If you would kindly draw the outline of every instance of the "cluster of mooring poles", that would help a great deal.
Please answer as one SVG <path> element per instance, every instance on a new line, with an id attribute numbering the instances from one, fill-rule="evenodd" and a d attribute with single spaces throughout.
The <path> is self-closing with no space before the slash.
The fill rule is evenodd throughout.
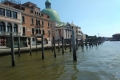
<path id="1" fill-rule="evenodd" d="M 78 50 L 78 47 L 81 46 L 82 50 L 84 50 L 84 46 L 85 44 L 87 50 L 89 44 L 89 48 L 90 47 L 94 45 L 97 46 L 104 42 L 104 41 L 97 39 L 86 39 L 85 42 L 82 40 L 79 41 L 76 39 L 75 38 L 73 29 L 72 31 L 72 34 L 70 39 L 69 40 L 69 46 L 68 44 L 71 53 L 72 50 L 73 52 L 73 61 L 77 61 L 76 50 Z M 14 38 L 13 33 L 10 33 L 11 45 L 11 52 L 12 66 L 15 66 L 15 62 L 14 49 Z M 66 41 L 65 41 L 63 36 L 61 41 L 62 43 L 61 47 L 60 44 L 60 39 L 58 39 L 58 52 L 60 52 L 60 48 L 62 48 L 62 54 L 64 54 L 64 47 L 66 51 L 66 47 L 67 47 L 66 45 Z M 53 35 L 52 44 L 52 48 L 51 48 L 54 53 L 54 57 L 56 58 L 56 47 L 55 42 L 55 38 Z M 42 59 L 44 59 L 44 48 L 43 39 L 43 35 L 40 36 L 40 37 L 42 40 Z M 20 37 L 18 37 L 18 57 L 20 57 Z M 32 56 L 31 40 L 29 37 L 30 41 L 30 56 Z M 37 36 L 36 38 L 36 54 L 37 52 Z M 75 45 L 75 41 L 76 40 L 76 43 Z"/>
<path id="2" fill-rule="evenodd" d="M 74 35 L 74 31 L 72 31 L 72 33 L 71 37 L 69 41 L 69 45 L 70 51 L 71 53 L 71 45 L 73 49 L 73 61 L 77 61 L 76 50 L 75 40 Z M 10 33 L 11 45 L 11 56 L 12 62 L 12 66 L 15 66 L 15 62 L 14 49 L 14 38 L 13 33 Z M 52 47 L 52 51 L 54 51 L 54 56 L 56 59 L 56 49 L 55 42 L 55 38 L 53 35 L 53 37 L 52 41 L 53 39 L 52 43 L 53 43 Z M 64 54 L 64 46 L 66 51 L 66 40 L 64 44 L 64 39 L 62 36 L 62 54 Z M 44 48 L 43 39 L 43 35 L 41 35 L 42 41 L 42 59 L 44 59 Z M 20 57 L 20 37 L 18 37 L 18 57 Z M 31 44 L 32 46 L 31 42 L 31 38 L 30 40 L 30 56 L 32 56 L 32 51 Z M 60 41 L 58 38 L 58 52 L 60 52 Z M 36 38 L 36 54 L 37 52 L 37 36 Z M 72 46 L 71 44 L 72 42 Z M 77 44 L 77 43 L 76 42 L 76 44 Z"/>

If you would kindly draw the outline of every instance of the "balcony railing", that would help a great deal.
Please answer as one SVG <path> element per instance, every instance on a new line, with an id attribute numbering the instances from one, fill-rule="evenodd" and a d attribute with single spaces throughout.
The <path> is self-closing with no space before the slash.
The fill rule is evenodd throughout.
<path id="1" fill-rule="evenodd" d="M 0 32 L 0 36 L 6 36 L 10 35 L 11 32 L 2 32 L 4 31 Z M 13 35 L 16 36 L 20 36 L 21 34 L 22 33 L 14 32 L 13 31 Z"/>

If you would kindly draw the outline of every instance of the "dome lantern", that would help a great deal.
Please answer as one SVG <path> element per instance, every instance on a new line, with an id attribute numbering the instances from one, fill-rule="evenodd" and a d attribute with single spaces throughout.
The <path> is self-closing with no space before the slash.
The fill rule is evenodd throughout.
<path id="1" fill-rule="evenodd" d="M 45 4 L 46 6 L 46 8 L 51 8 L 51 2 L 48 0 L 46 0 Z"/>

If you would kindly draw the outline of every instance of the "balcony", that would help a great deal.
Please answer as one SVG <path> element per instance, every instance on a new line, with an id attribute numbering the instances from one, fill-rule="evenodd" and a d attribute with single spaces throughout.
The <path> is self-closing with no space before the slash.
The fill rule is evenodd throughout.
<path id="1" fill-rule="evenodd" d="M 0 32 L 0 36 L 9 36 L 10 34 L 10 32 Z M 13 35 L 16 36 L 20 36 L 21 34 L 22 33 L 13 32 Z"/>

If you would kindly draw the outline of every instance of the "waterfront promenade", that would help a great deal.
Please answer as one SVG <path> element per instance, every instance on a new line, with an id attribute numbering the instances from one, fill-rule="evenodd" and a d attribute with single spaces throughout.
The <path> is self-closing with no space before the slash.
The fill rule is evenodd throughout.
<path id="1" fill-rule="evenodd" d="M 9 48 L 5 46 L 0 46 L 0 56 L 5 55 L 7 55 L 11 53 L 11 48 Z M 20 52 L 29 52 L 30 50 L 30 46 L 26 47 L 24 47 L 20 48 Z M 51 46 L 52 48 L 51 43 L 47 44 L 45 44 L 44 47 L 44 49 L 49 48 L 50 50 Z M 33 51 L 36 50 L 36 45 L 32 45 L 31 47 Z M 43 45 L 37 45 L 37 50 L 41 49 L 41 46 Z M 14 52 L 18 52 L 18 48 L 14 48 Z M 58 44 L 54 44 L 57 46 L 58 46 Z M 60 43 L 60 45 L 61 45 L 61 44 Z"/>

